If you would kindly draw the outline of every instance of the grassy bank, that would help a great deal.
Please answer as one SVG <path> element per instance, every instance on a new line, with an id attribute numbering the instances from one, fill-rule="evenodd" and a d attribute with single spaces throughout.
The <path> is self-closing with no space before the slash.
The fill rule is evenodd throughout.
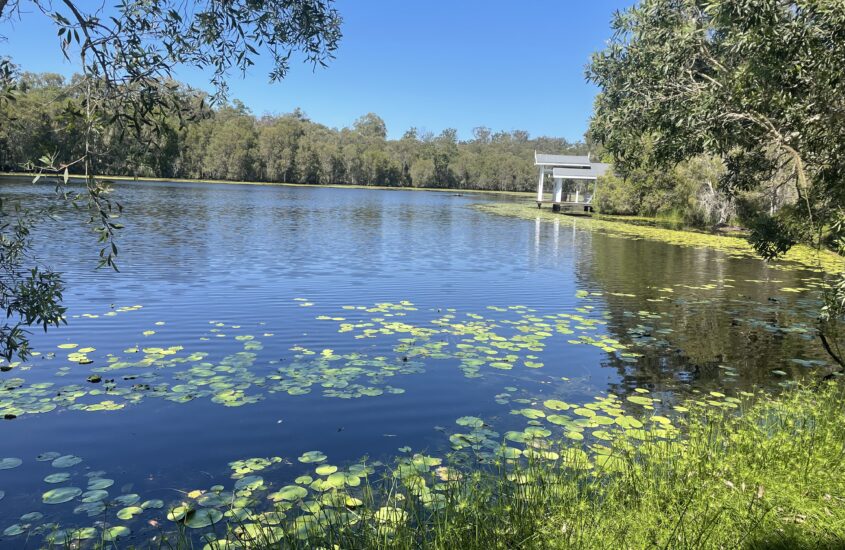
<path id="1" fill-rule="evenodd" d="M 621 237 L 661 241 L 680 246 L 693 247 L 705 247 L 724 251 L 728 255 L 739 257 L 758 257 L 747 239 L 738 236 L 722 235 L 657 227 L 640 224 L 627 223 L 618 217 L 577 217 L 561 215 L 546 208 L 538 210 L 532 203 L 522 202 L 482 204 L 476 206 L 479 210 L 494 214 L 515 217 L 530 220 L 557 221 L 563 224 L 574 224 L 585 229 L 604 232 Z M 810 269 L 832 273 L 842 272 L 844 258 L 830 251 L 817 251 L 810 247 L 799 245 L 792 248 L 782 259 Z M 643 218 L 633 218 L 635 222 Z"/>
<path id="2" fill-rule="evenodd" d="M 507 432 L 490 454 L 484 453 L 481 434 L 492 434 L 490 427 L 469 416 L 462 421 L 472 445 L 446 460 L 409 452 L 379 478 L 373 473 L 360 486 L 346 487 L 342 472 L 330 474 L 308 498 L 305 490 L 289 486 L 269 496 L 276 503 L 270 512 L 245 511 L 248 503 L 268 502 L 250 479 L 233 493 L 228 527 L 221 521 L 209 526 L 202 507 L 187 504 L 170 512 L 180 531 L 158 536 L 148 545 L 155 548 L 397 548 L 401 549 L 622 548 L 845 548 L 845 394 L 840 383 L 831 382 L 817 388 L 790 390 L 776 398 L 762 394 L 730 397 L 715 392 L 675 407 L 671 419 L 648 408 L 658 403 L 649 394 L 634 394 L 625 399 L 607 395 L 574 410 L 577 424 L 602 428 L 585 441 L 557 440 L 529 427 L 523 432 Z M 127 539 L 100 543 L 109 547 L 130 547 Z M 197 520 L 208 534 L 198 543 Z M 545 406 L 561 410 L 561 401 L 546 401 Z M 641 414 L 628 415 L 630 407 L 640 407 Z M 616 419 L 608 424 L 598 418 Z"/>

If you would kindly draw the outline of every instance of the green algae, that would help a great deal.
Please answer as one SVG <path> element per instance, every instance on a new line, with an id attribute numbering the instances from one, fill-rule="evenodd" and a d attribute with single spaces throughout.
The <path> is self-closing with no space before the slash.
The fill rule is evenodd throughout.
<path id="1" fill-rule="evenodd" d="M 538 209 L 528 203 L 520 202 L 496 202 L 473 205 L 477 209 L 488 213 L 531 220 L 552 221 L 556 220 L 584 230 L 601 232 L 624 238 L 654 240 L 684 247 L 709 248 L 723 252 L 730 257 L 749 258 L 759 258 L 751 245 L 746 239 L 739 237 L 670 229 L 626 223 L 619 218 L 605 219 L 598 217 L 564 217 L 547 209 Z M 827 273 L 840 273 L 843 269 L 843 258 L 837 254 L 826 250 L 819 251 L 807 246 L 799 245 L 794 247 L 778 261 L 770 264 L 774 269 L 793 269 L 797 267 Z"/>

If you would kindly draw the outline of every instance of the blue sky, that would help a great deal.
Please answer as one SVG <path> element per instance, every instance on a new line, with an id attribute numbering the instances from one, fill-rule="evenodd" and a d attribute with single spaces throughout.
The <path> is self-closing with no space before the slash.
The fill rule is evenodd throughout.
<path id="1" fill-rule="evenodd" d="M 326 69 L 311 70 L 311 66 L 294 64 L 288 78 L 280 84 L 268 83 L 269 64 L 262 59 L 244 79 L 239 73 L 230 77 L 231 97 L 240 99 L 256 114 L 288 112 L 300 106 L 311 119 L 334 127 L 349 126 L 360 115 L 374 111 L 386 121 L 390 138 L 400 137 L 411 125 L 437 133 L 448 127 L 456 128 L 461 138 L 469 138 L 473 127 L 484 125 L 496 130 L 522 129 L 536 135 L 562 136 L 572 141 L 583 138 L 596 89 L 585 81 L 584 68 L 592 52 L 602 48 L 610 34 L 609 22 L 613 12 L 632 4 L 634 0 L 595 0 L 588 2 L 556 0 L 525 0 L 521 2 L 497 0 L 402 0 L 336 0 L 344 19 L 343 38 L 335 60 Z M 19 21 L 0 27 L 7 41 L 0 44 L 0 55 L 10 55 L 24 70 L 72 73 L 75 67 L 62 58 L 51 22 L 38 13 L 27 14 Z M 208 90 L 207 77 L 194 70 L 177 72 L 178 79 Z"/>

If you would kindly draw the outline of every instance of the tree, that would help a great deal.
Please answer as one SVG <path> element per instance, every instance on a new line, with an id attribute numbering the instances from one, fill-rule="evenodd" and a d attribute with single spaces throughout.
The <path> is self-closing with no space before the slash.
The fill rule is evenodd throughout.
<path id="1" fill-rule="evenodd" d="M 246 72 L 261 49 L 274 60 L 270 78 L 276 82 L 286 76 L 292 54 L 296 53 L 317 66 L 331 59 L 340 39 L 340 17 L 330 0 L 247 0 L 183 2 L 179 0 L 122 0 L 107 16 L 101 14 L 99 3 L 89 10 L 79 0 L 32 0 L 28 3 L 54 21 L 65 57 L 78 56 L 83 74 L 73 84 L 75 101 L 66 102 L 61 116 L 49 120 L 63 120 L 65 130 L 79 135 L 72 151 L 53 150 L 29 165 L 42 177 L 51 175 L 60 199 L 86 203 L 102 246 L 100 265 L 116 268 L 116 232 L 122 227 L 114 220 L 123 207 L 110 199 L 108 183 L 96 177 L 99 161 L 108 156 L 107 146 L 119 144 L 128 133 L 134 133 L 138 142 L 144 132 L 151 133 L 164 148 L 170 150 L 174 139 L 173 116 L 181 121 L 185 112 L 171 79 L 174 67 L 181 64 L 210 69 L 215 99 L 221 101 L 226 96 L 226 78 L 232 69 Z M 2 203 L 0 209 L 0 304 L 7 315 L 0 329 L 0 356 L 28 358 L 27 326 L 39 325 L 46 329 L 64 322 L 64 309 L 61 305 L 63 284 L 59 273 L 43 267 L 31 254 L 30 228 L 46 213 L 23 210 L 19 205 Z M 0 59 L 0 128 L 11 122 L 6 107 L 28 82 L 14 74 L 10 60 Z M 0 24 L 26 15 L 19 0 L 0 0 Z M 72 171 L 85 176 L 85 194 L 68 193 L 66 186 Z M 34 84 L 46 88 L 57 86 L 53 78 Z M 215 143 L 213 133 L 208 143 L 213 156 Z M 102 140 L 108 129 L 111 141 Z"/>
<path id="2" fill-rule="evenodd" d="M 840 77 L 845 61 L 845 8 L 836 0 L 642 0 L 638 5 L 615 15 L 612 25 L 614 33 L 607 49 L 594 55 L 587 76 L 600 87 L 590 134 L 606 148 L 623 174 L 642 167 L 667 166 L 705 154 L 717 155 L 726 166 L 718 184 L 721 192 L 738 199 L 752 230 L 751 242 L 765 259 L 776 258 L 797 242 L 845 250 L 842 231 L 845 226 L 845 139 L 845 84 Z M 826 337 L 845 311 L 845 278 L 841 275 L 831 289 L 827 307 L 820 317 L 820 334 L 824 347 L 844 368 L 843 355 Z M 654 146 L 644 155 L 641 143 L 646 137 Z M 791 200 L 784 200 L 784 186 L 792 188 Z"/>

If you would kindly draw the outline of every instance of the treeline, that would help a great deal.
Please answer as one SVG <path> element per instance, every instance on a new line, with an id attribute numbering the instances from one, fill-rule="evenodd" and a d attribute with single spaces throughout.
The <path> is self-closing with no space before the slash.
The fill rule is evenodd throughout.
<path id="1" fill-rule="evenodd" d="M 169 83 L 161 88 L 171 109 L 157 110 L 155 124 L 127 129 L 125 124 L 101 119 L 94 146 L 89 142 L 89 151 L 94 151 L 97 171 L 104 174 L 168 178 L 185 178 L 320 184 L 344 184 L 508 190 L 532 190 L 536 188 L 536 170 L 533 164 L 533 151 L 564 154 L 587 154 L 587 144 L 548 137 L 531 138 L 526 131 L 494 132 L 484 127 L 475 128 L 472 139 L 460 141 L 455 129 L 447 129 L 437 135 L 411 128 L 398 140 L 388 140 L 385 122 L 373 112 L 358 118 L 351 127 L 335 129 L 310 120 L 300 109 L 288 114 L 255 116 L 240 102 L 210 109 L 205 93 L 177 83 Z M 82 79 L 74 78 L 69 81 L 56 74 L 21 73 L 15 77 L 15 100 L 0 105 L 0 171 L 19 171 L 36 158 L 53 155 L 64 163 L 83 156 L 85 148 L 79 113 L 84 110 L 85 90 Z"/>

